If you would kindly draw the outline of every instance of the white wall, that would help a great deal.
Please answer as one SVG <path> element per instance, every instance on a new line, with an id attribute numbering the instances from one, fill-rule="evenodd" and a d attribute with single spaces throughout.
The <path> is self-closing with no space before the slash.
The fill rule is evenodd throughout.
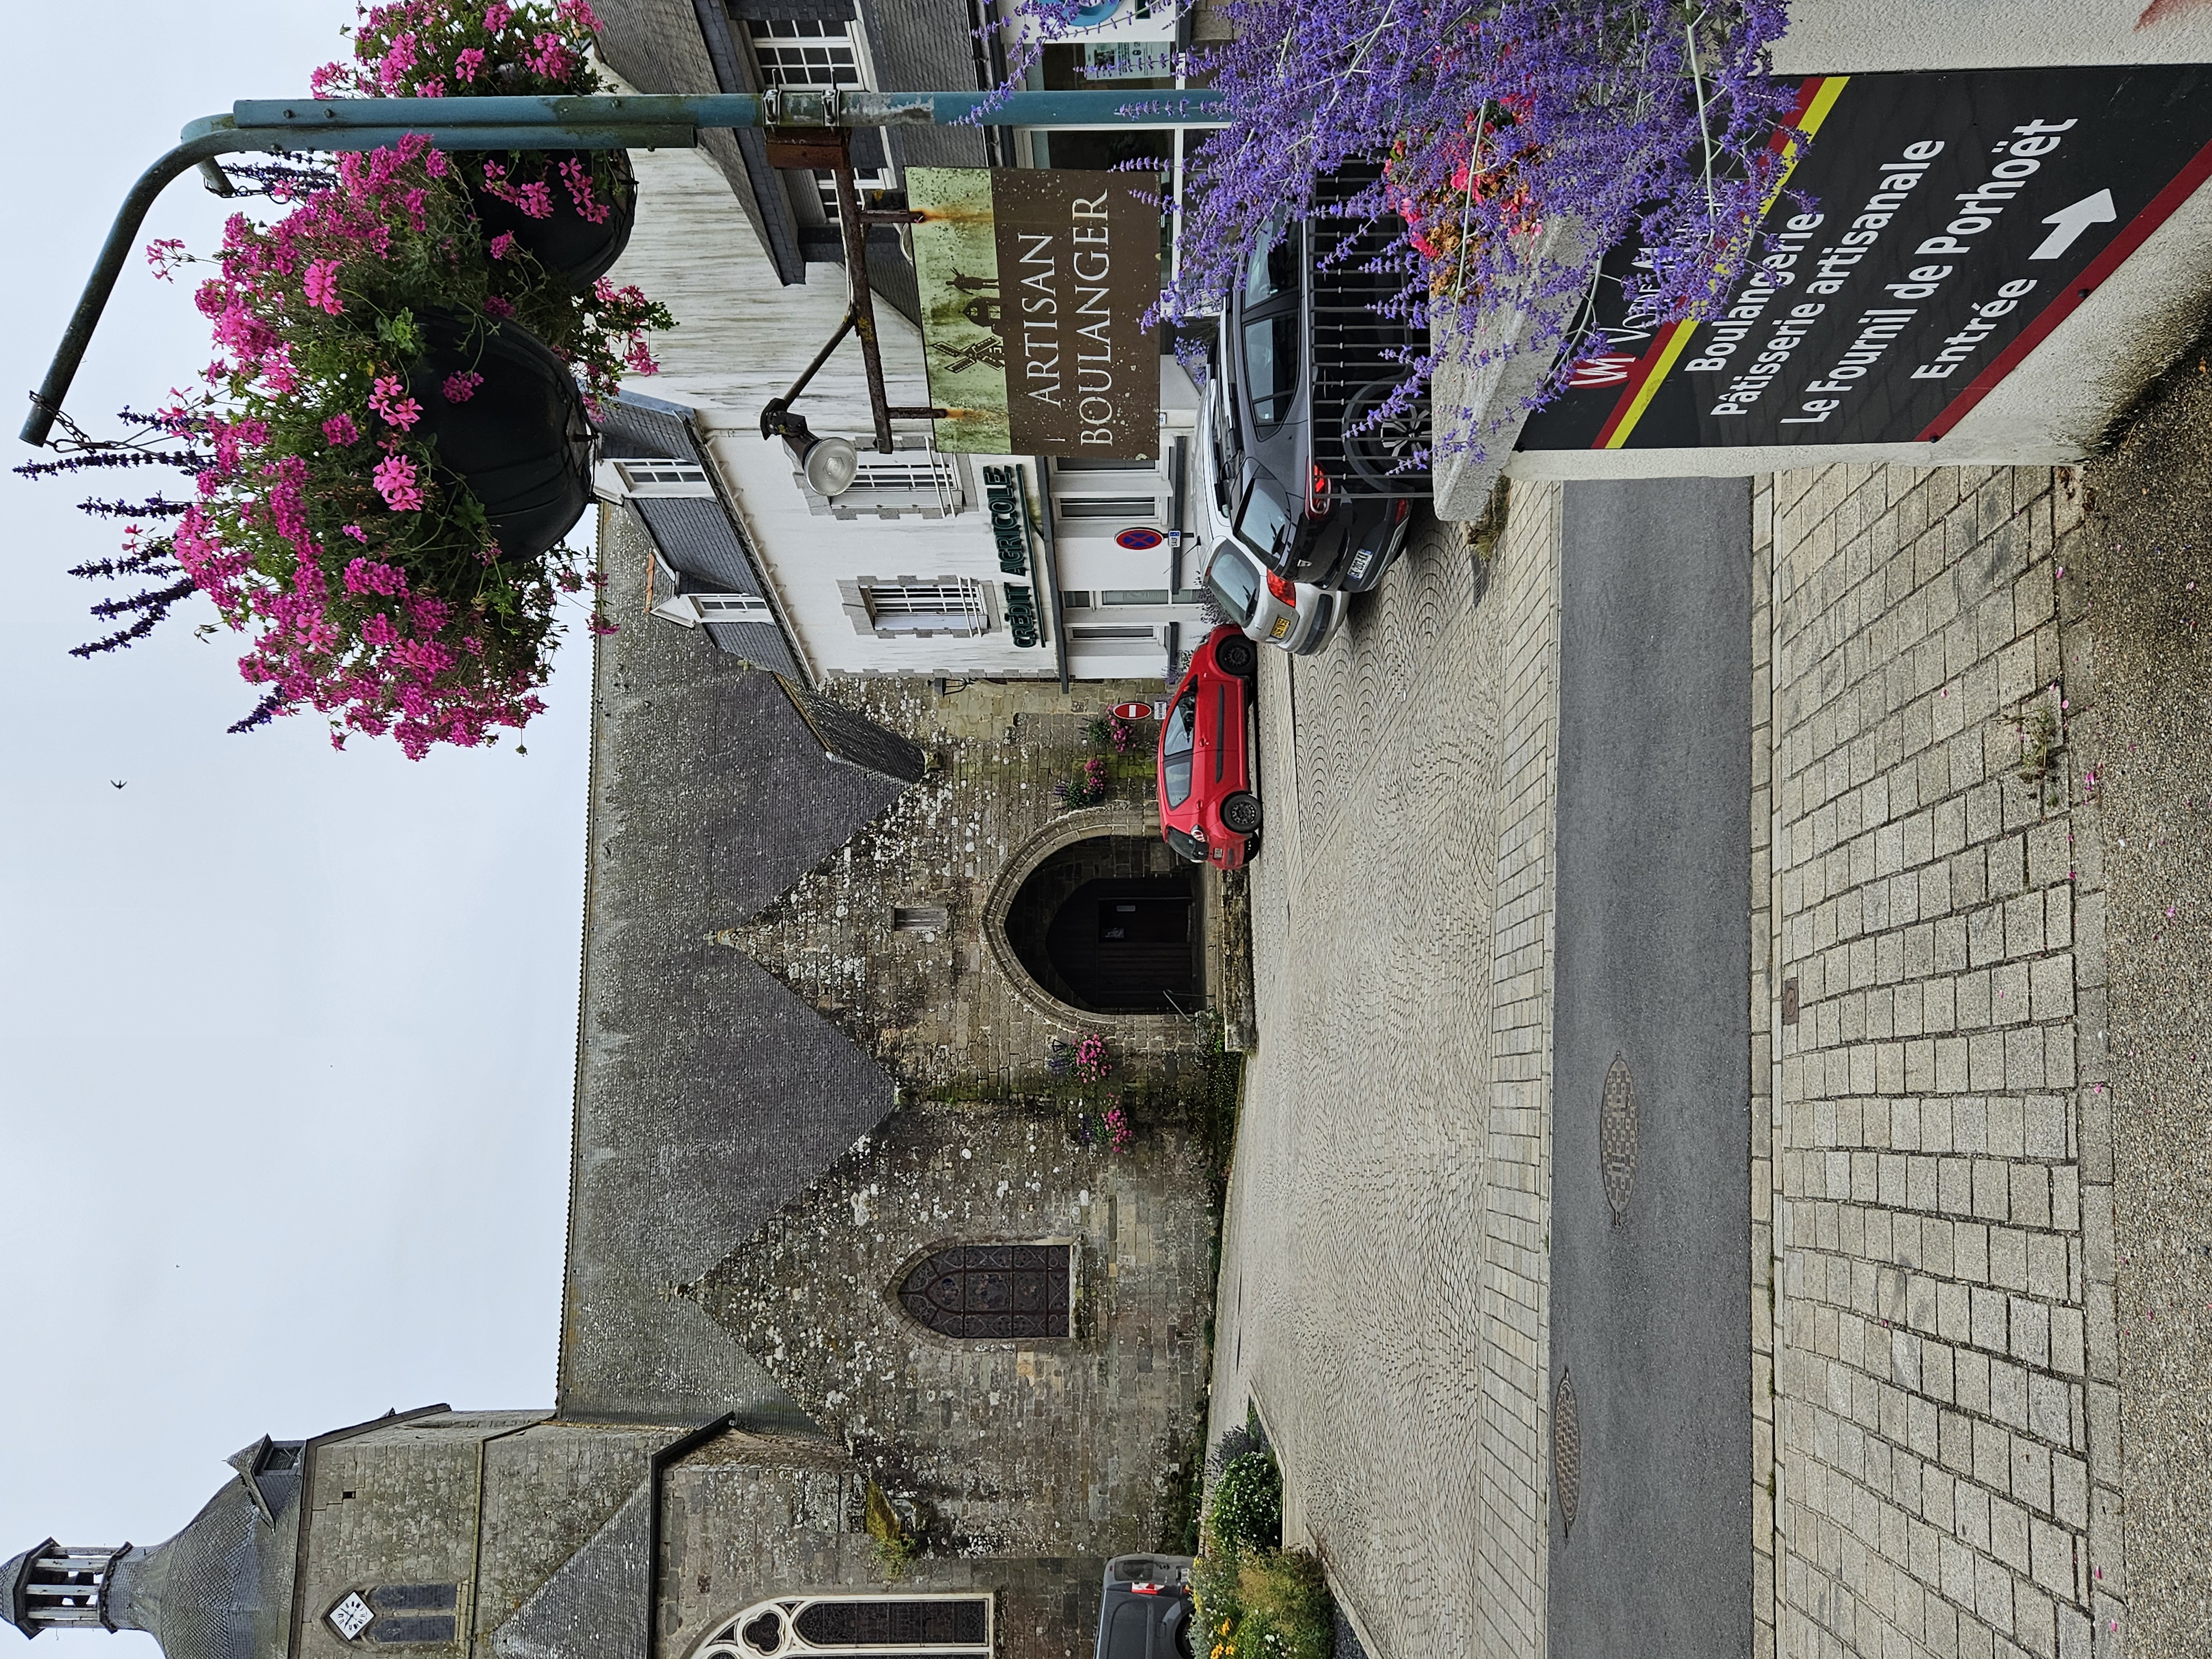
<path id="1" fill-rule="evenodd" d="M 2200 0 L 1791 0 L 1790 27 L 1773 53 L 1776 70 L 1786 75 L 2066 65 L 2212 62 L 2212 8 Z"/>
<path id="2" fill-rule="evenodd" d="M 1019 676 L 1057 673 L 1051 646 L 1018 647 L 1004 623 L 976 638 L 891 639 L 855 633 L 836 584 L 841 579 L 963 576 L 998 587 L 1005 580 L 981 489 L 980 466 L 1000 458 L 973 457 L 978 486 L 957 517 L 844 521 L 812 514 L 782 445 L 758 435 L 759 410 L 793 380 L 844 318 L 848 291 L 841 267 L 812 264 L 805 286 L 781 287 L 723 177 L 700 151 L 634 152 L 641 187 L 638 225 L 612 280 L 634 283 L 668 305 L 680 325 L 653 343 L 663 373 L 630 382 L 631 391 L 698 409 L 714 460 L 813 672 Z M 796 406 L 817 434 L 849 435 L 869 446 L 872 422 L 858 341 L 848 339 Z M 891 403 L 926 404 L 918 331 L 887 306 L 875 310 Z"/>

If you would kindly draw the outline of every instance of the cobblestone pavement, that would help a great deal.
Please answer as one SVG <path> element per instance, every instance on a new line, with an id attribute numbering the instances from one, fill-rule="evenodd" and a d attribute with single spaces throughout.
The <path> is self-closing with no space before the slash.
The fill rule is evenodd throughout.
<path id="1" fill-rule="evenodd" d="M 1790 1657 L 1850 1654 L 1893 1659 L 2111 1659 L 2123 1651 L 2117 1405 L 2112 1365 L 2111 1118 L 2098 1034 L 2106 991 L 2103 878 L 2096 824 L 2063 738 L 2069 701 L 2087 690 L 2088 638 L 2057 611 L 2057 568 L 2080 565 L 2085 536 L 2077 481 L 2047 469 L 1836 467 L 1776 476 L 1754 508 L 1754 553 L 1772 558 L 1769 611 L 1771 713 L 1754 696 L 1754 844 L 1771 853 L 1767 962 L 1752 986 L 1755 1062 L 1774 1042 L 1765 1107 L 1773 1159 L 1755 1158 L 1753 1188 L 1770 1192 L 1780 1273 L 1771 1328 L 1753 1339 L 1773 1353 L 1773 1435 L 1754 1442 L 1777 1571 L 1771 1637 Z"/>
<path id="2" fill-rule="evenodd" d="M 1287 1470 L 1286 1531 L 1321 1551 L 1376 1659 L 1535 1652 L 1541 1613 L 1544 1504 L 1535 1453 L 1539 1426 L 1545 1071 L 1547 1057 L 1548 811 L 1557 581 L 1557 491 L 1523 491 L 1486 584 L 1479 584 L 1456 526 L 1431 526 L 1326 653 L 1301 663 L 1263 653 L 1261 766 L 1270 838 L 1252 873 L 1252 906 L 1260 1044 L 1250 1069 L 1231 1192 L 1217 1346 L 1216 1426 L 1239 1419 L 1255 1396 Z"/>

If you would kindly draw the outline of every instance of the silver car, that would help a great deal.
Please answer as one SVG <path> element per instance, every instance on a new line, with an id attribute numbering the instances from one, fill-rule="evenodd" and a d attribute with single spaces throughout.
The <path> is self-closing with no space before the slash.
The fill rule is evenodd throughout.
<path id="1" fill-rule="evenodd" d="M 1297 655 L 1319 652 L 1340 624 L 1347 607 L 1345 595 L 1326 592 L 1310 583 L 1293 581 L 1267 568 L 1257 555 L 1232 537 L 1218 543 L 1203 573 L 1201 585 L 1222 616 L 1255 641 L 1264 641 Z"/>

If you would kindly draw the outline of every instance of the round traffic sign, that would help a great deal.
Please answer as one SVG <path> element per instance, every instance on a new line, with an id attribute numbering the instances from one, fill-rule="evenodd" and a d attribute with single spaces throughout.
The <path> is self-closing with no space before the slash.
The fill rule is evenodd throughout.
<path id="1" fill-rule="evenodd" d="M 1148 702 L 1132 702 L 1115 705 L 1111 711 L 1113 715 L 1120 719 L 1133 720 L 1152 719 L 1153 715 L 1153 705 Z"/>
<path id="2" fill-rule="evenodd" d="M 1126 528 L 1115 538 L 1118 546 L 1129 550 L 1148 550 L 1160 546 L 1165 539 L 1164 532 L 1148 526 Z"/>

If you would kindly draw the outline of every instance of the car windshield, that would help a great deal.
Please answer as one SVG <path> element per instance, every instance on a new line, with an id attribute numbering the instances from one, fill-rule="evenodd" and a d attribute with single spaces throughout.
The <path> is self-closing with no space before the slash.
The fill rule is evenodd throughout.
<path id="1" fill-rule="evenodd" d="M 1243 550 L 1231 543 L 1223 543 L 1206 569 L 1202 583 L 1224 617 L 1241 628 L 1249 623 L 1256 610 L 1262 576 Z"/>
<path id="2" fill-rule="evenodd" d="M 1288 509 L 1265 477 L 1256 478 L 1249 489 L 1236 525 L 1237 532 L 1246 546 L 1272 563 L 1288 537 L 1292 524 Z"/>
<path id="3" fill-rule="evenodd" d="M 1190 796 L 1192 783 L 1192 759 L 1194 737 L 1196 692 L 1194 689 L 1186 692 L 1170 711 L 1164 726 L 1161 750 L 1163 791 L 1169 806 L 1180 805 Z"/>
<path id="4" fill-rule="evenodd" d="M 1291 412 L 1298 381 L 1298 318 L 1294 313 L 1248 321 L 1243 333 L 1246 388 L 1258 427 L 1267 432 L 1280 425 Z"/>
<path id="5" fill-rule="evenodd" d="M 1243 297 L 1246 307 L 1257 305 L 1278 295 L 1295 291 L 1297 283 L 1299 234 L 1294 228 L 1285 234 L 1285 218 L 1279 214 L 1271 219 L 1260 234 L 1248 263 Z"/>

